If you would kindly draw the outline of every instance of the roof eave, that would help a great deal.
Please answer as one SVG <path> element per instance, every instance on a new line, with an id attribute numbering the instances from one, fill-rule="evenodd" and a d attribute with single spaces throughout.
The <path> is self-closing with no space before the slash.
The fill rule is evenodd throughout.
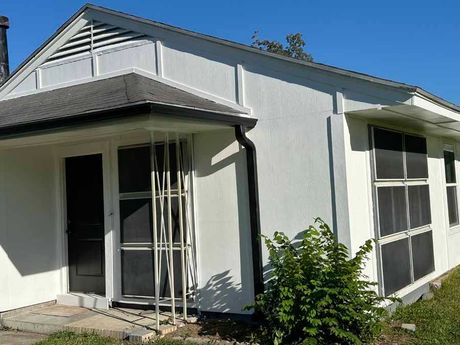
<path id="1" fill-rule="evenodd" d="M 431 93 L 421 88 L 417 87 L 413 92 L 413 95 L 422 97 L 426 98 L 435 103 L 450 110 L 460 114 L 460 106 L 457 105 Z"/>
<path id="2" fill-rule="evenodd" d="M 227 113 L 202 110 L 165 104 L 152 103 L 147 101 L 109 109 L 98 110 L 74 115 L 68 118 L 56 118 L 22 123 L 2 128 L 0 128 L 0 140 L 21 137 L 27 134 L 34 134 L 47 131 L 61 129 L 67 129 L 76 126 L 85 125 L 107 121 L 142 115 L 161 116 L 167 115 L 176 118 L 180 118 L 190 120 L 204 121 L 208 123 L 221 124 L 231 127 L 237 125 L 243 125 L 249 128 L 254 128 L 258 120 L 250 117 Z"/>

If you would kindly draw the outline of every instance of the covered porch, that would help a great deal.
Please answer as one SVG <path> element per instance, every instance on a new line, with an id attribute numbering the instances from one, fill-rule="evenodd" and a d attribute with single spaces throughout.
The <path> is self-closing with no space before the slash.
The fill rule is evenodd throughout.
<path id="1" fill-rule="evenodd" d="M 257 123 L 247 109 L 238 106 L 230 107 L 133 73 L 2 101 L 0 109 L 0 165 L 2 196 L 0 202 L 3 222 L 0 234 L 0 264 L 8 270 L 9 284 L 0 285 L 1 293 L 8 297 L 0 309 L 4 311 L 57 299 L 57 303 L 105 310 L 112 306 L 149 307 L 154 310 L 155 330 L 160 329 L 161 308 L 169 311 L 172 325 L 179 319 L 186 320 L 190 311 L 231 312 L 240 313 L 242 306 L 252 301 L 254 294 L 254 277 L 259 274 L 260 258 L 255 237 L 258 224 L 254 218 L 253 189 L 248 168 L 255 157 L 243 149 L 251 144 L 244 133 Z M 222 247 L 233 253 L 234 257 L 222 257 Z"/>

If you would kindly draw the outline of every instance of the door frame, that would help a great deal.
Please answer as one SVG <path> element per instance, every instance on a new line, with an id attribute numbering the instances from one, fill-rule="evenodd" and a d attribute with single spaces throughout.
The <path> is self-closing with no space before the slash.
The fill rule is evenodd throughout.
<path id="1" fill-rule="evenodd" d="M 110 162 L 110 147 L 108 141 L 86 143 L 68 144 L 60 146 L 55 149 L 56 178 L 58 207 L 57 213 L 58 235 L 59 241 L 61 245 L 61 292 L 67 295 L 70 291 L 69 280 L 68 243 L 68 236 L 66 232 L 67 221 L 66 192 L 65 158 L 98 154 L 102 155 L 103 190 L 104 216 L 104 237 L 105 269 L 105 298 L 110 301 L 113 297 L 113 239 L 114 235 L 113 224 L 113 214 L 111 185 Z"/>

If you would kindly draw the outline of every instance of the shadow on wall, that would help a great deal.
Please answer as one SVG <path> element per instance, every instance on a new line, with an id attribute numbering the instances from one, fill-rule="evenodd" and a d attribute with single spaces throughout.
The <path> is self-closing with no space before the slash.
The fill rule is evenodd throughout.
<path id="1" fill-rule="evenodd" d="M 59 242 L 56 230 L 55 176 L 53 152 L 48 148 L 27 148 L 10 151 L 2 154 L 0 172 L 0 247 L 5 253 L 8 259 L 0 271 L 14 267 L 21 276 L 25 276 L 54 271 L 60 268 L 58 257 Z"/>
<path id="2" fill-rule="evenodd" d="M 230 273 L 230 269 L 221 273 L 213 275 L 208 281 L 204 287 L 200 289 L 198 297 L 200 306 L 206 306 L 206 310 L 212 311 L 229 312 L 238 312 L 238 310 L 230 310 L 229 305 L 229 301 L 236 301 L 241 299 L 242 289 L 240 284 L 234 284 L 233 277 Z"/>
<path id="3" fill-rule="evenodd" d="M 241 284 L 235 284 L 230 270 L 227 270 L 221 273 L 213 275 L 208 281 L 204 287 L 200 289 L 198 294 L 199 306 L 206 306 L 206 310 L 212 311 L 229 312 L 237 313 L 240 310 L 230 310 L 229 305 L 229 301 L 232 301 L 234 304 L 240 302 L 242 310 L 247 305 L 253 303 L 253 291 L 251 290 L 250 301 L 246 300 L 248 292 L 243 290 L 245 285 Z M 264 276 L 264 284 L 266 285 L 270 281 L 273 269 L 271 265 L 268 263 L 263 266 Z M 294 238 L 294 243 L 300 243 L 304 235 L 307 230 L 301 230 Z M 251 265 L 252 261 L 246 262 L 247 266 Z M 252 286 L 252 281 L 250 285 Z"/>
<path id="4" fill-rule="evenodd" d="M 224 203 L 235 202 L 237 206 L 238 229 L 234 228 L 239 240 L 239 250 L 233 250 L 229 247 L 228 251 L 219 255 L 235 255 L 234 263 L 239 262 L 239 268 L 241 276 L 236 277 L 237 281 L 242 282 L 237 284 L 231 279 L 235 279 L 230 269 L 212 276 L 201 291 L 200 296 L 200 305 L 206 305 L 207 309 L 218 311 L 229 311 L 229 306 L 236 307 L 238 304 L 241 308 L 252 301 L 254 293 L 253 284 L 251 238 L 251 232 L 249 216 L 248 187 L 245 150 L 237 143 L 233 127 L 229 129 L 205 134 L 205 138 L 201 138 L 206 145 L 200 145 L 199 155 L 194 156 L 199 160 L 200 168 L 196 173 L 197 178 L 220 173 L 227 168 L 234 170 L 232 180 L 225 181 L 225 185 L 236 190 L 236 195 L 228 196 L 229 191 L 221 190 L 215 192 L 223 194 L 225 199 Z M 242 310 L 232 310 L 232 312 L 239 312 Z M 219 285 L 219 292 L 215 292 Z M 213 260 L 205 257 L 206 260 Z M 229 186 L 234 183 L 234 187 Z M 234 196 L 235 200 L 231 200 Z"/>

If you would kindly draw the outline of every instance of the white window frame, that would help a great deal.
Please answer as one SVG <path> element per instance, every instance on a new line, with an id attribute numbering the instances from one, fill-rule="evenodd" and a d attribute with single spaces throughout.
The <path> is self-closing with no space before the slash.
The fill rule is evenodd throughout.
<path id="1" fill-rule="evenodd" d="M 444 180 L 443 178 L 444 184 L 444 189 L 446 197 L 446 217 L 448 226 L 451 231 L 460 230 L 460 217 L 459 194 L 459 187 L 457 163 L 457 155 L 456 148 L 454 144 L 444 144 L 443 149 L 443 167 L 444 175 L 443 173 Z M 449 209 L 447 189 L 447 188 L 451 187 L 455 187 L 456 191 L 455 195 L 456 199 L 457 223 L 452 225 L 450 224 L 449 213 Z M 452 152 L 454 156 L 454 161 L 455 183 L 447 183 L 447 177 L 445 167 L 445 160 L 444 153 L 445 151 Z"/>
<path id="2" fill-rule="evenodd" d="M 371 158 L 371 172 L 373 201 L 374 203 L 374 218 L 376 241 L 377 242 L 376 249 L 378 264 L 378 284 L 380 295 L 385 296 L 382 252 L 381 247 L 386 244 L 398 241 L 404 239 L 408 239 L 410 267 L 410 283 L 392 294 L 397 294 L 397 292 L 413 284 L 417 281 L 414 277 L 414 271 L 412 245 L 412 237 L 432 231 L 431 195 L 430 198 L 430 206 L 431 222 L 425 225 L 410 229 L 410 210 L 408 196 L 408 186 L 414 186 L 425 185 L 430 186 L 429 181 L 429 171 L 426 178 L 407 178 L 407 167 L 405 141 L 404 139 L 406 135 L 414 136 L 426 139 L 423 135 L 412 133 L 374 125 L 369 125 L 369 130 Z M 404 177 L 401 179 L 389 179 L 377 178 L 375 151 L 374 128 L 397 133 L 402 134 L 402 143 L 403 165 Z M 407 208 L 406 211 L 407 230 L 384 236 L 380 236 L 380 225 L 379 212 L 378 195 L 377 191 L 379 187 L 405 187 L 405 195 Z M 428 153 L 427 155 L 427 166 L 428 164 Z"/>

